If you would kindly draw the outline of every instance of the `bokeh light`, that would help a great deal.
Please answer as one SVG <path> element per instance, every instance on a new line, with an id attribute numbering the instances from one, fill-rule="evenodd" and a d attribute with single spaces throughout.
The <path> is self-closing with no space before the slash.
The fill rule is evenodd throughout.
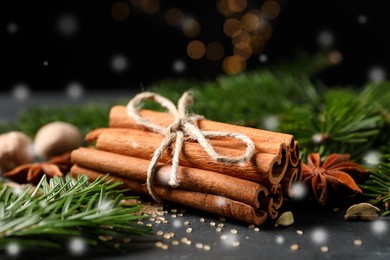
<path id="1" fill-rule="evenodd" d="M 261 18 L 260 23 L 257 29 L 254 33 L 254 34 L 260 36 L 262 39 L 266 40 L 270 39 L 273 33 L 273 29 L 270 23 L 267 21 Z"/>
<path id="2" fill-rule="evenodd" d="M 277 238 L 275 239 L 277 244 L 283 244 L 285 240 L 283 236 L 279 235 L 275 237 Z"/>
<path id="3" fill-rule="evenodd" d="M 206 51 L 206 56 L 209 60 L 213 61 L 217 61 L 222 59 L 224 55 L 224 48 L 222 44 L 218 42 L 209 42 L 211 43 L 207 44 Z"/>
<path id="4" fill-rule="evenodd" d="M 280 7 L 278 3 L 275 1 L 269 0 L 271 1 L 268 1 L 264 2 L 261 8 L 261 13 L 263 17 L 269 20 L 272 20 L 279 16 L 280 11 Z"/>
<path id="5" fill-rule="evenodd" d="M 317 37 L 317 40 L 320 46 L 320 47 L 325 48 L 329 48 L 333 46 L 335 38 L 333 32 L 332 32 L 328 30 L 324 30 L 320 32 Z"/>
<path id="6" fill-rule="evenodd" d="M 130 10 L 128 5 L 124 2 L 118 1 L 112 5 L 111 12 L 112 17 L 116 20 L 118 21 L 122 21 L 127 19 L 130 13 Z"/>
<path id="7" fill-rule="evenodd" d="M 295 200 L 301 200 L 305 198 L 307 196 L 308 192 L 307 186 L 305 186 L 305 184 L 301 182 L 294 182 L 293 184 L 292 182 L 291 188 L 292 198 Z"/>
<path id="8" fill-rule="evenodd" d="M 253 54 L 260 54 L 263 50 L 265 46 L 265 42 L 261 37 L 254 35 L 250 37 L 250 44 L 252 51 Z"/>
<path id="9" fill-rule="evenodd" d="M 361 24 L 366 24 L 367 22 L 367 16 L 365 15 L 359 15 L 358 18 L 358 23 Z"/>
<path id="10" fill-rule="evenodd" d="M 227 56 L 223 61 L 222 68 L 224 72 L 230 75 L 238 74 L 239 73 L 245 70 L 246 66 L 246 62 L 244 58 L 238 55 Z"/>
<path id="11" fill-rule="evenodd" d="M 6 252 L 8 256 L 12 257 L 16 257 L 20 254 L 21 250 L 20 246 L 19 244 L 15 242 L 13 242 L 9 243 L 6 247 Z"/>
<path id="12" fill-rule="evenodd" d="M 315 242 L 313 243 L 321 245 L 327 242 L 328 236 L 328 235 L 325 229 L 321 228 L 314 228 L 316 229 L 312 230 L 311 235 L 312 242 Z"/>
<path id="13" fill-rule="evenodd" d="M 72 239 L 71 239 L 68 244 L 68 248 L 71 254 L 74 255 L 79 256 L 83 255 L 86 251 L 87 247 L 85 240 L 82 238 L 77 237 Z"/>
<path id="14" fill-rule="evenodd" d="M 278 116 L 276 115 L 271 115 L 267 116 L 263 119 L 262 124 L 263 128 L 267 130 L 273 131 L 278 129 L 280 125 L 280 120 Z"/>
<path id="15" fill-rule="evenodd" d="M 227 7 L 233 12 L 239 12 L 243 11 L 246 8 L 247 4 L 247 0 L 228 0 L 227 3 Z"/>
<path id="16" fill-rule="evenodd" d="M 258 58 L 261 63 L 263 63 L 267 62 L 268 58 L 268 56 L 266 54 L 262 54 L 258 56 L 260 57 Z"/>
<path id="17" fill-rule="evenodd" d="M 71 99 L 76 100 L 82 98 L 84 93 L 84 88 L 80 82 L 75 81 L 68 84 L 66 88 L 66 95 Z"/>
<path id="18" fill-rule="evenodd" d="M 363 160 L 365 164 L 372 166 L 378 166 L 378 165 L 380 162 L 380 152 L 378 151 L 377 151 L 374 150 L 366 152 L 363 156 Z"/>
<path id="19" fill-rule="evenodd" d="M 13 98 L 19 101 L 23 101 L 28 99 L 30 95 L 30 90 L 28 86 L 24 83 L 19 83 L 15 85 L 12 90 L 12 94 Z"/>
<path id="20" fill-rule="evenodd" d="M 195 41 L 191 41 L 187 46 L 187 53 L 190 58 L 194 59 L 198 59 L 202 58 L 205 54 L 206 48 L 205 50 L 205 46 L 201 41 L 197 40 L 193 40 Z"/>
<path id="21" fill-rule="evenodd" d="M 224 22 L 223 29 L 224 33 L 229 37 L 233 37 L 241 33 L 241 24 L 239 20 L 235 18 L 229 18 Z"/>
<path id="22" fill-rule="evenodd" d="M 246 13 L 246 14 L 242 16 L 241 21 L 242 29 L 248 32 L 253 32 L 258 28 L 260 24 L 260 20 L 258 16 L 256 14 L 252 13 Z"/>
<path id="23" fill-rule="evenodd" d="M 165 18 L 166 22 L 171 26 L 177 27 L 183 24 L 184 20 L 184 14 L 181 9 L 175 8 L 171 8 L 167 10 Z"/>
<path id="24" fill-rule="evenodd" d="M 371 224 L 371 228 L 373 232 L 377 235 L 387 234 L 388 226 L 388 224 L 382 219 L 376 219 L 378 220 L 374 220 Z"/>
<path id="25" fill-rule="evenodd" d="M 11 22 L 7 24 L 7 29 L 8 33 L 13 34 L 17 33 L 19 28 L 18 29 L 18 25 L 14 22 Z"/>
<path id="26" fill-rule="evenodd" d="M 127 70 L 128 66 L 128 61 L 127 57 L 123 54 L 115 54 L 111 59 L 110 65 L 111 65 L 112 70 L 118 73 L 121 73 Z"/>
<path id="27" fill-rule="evenodd" d="M 182 60 L 177 60 L 173 62 L 173 71 L 177 73 L 183 73 L 185 71 L 186 67 L 186 65 L 184 61 Z"/>
<path id="28" fill-rule="evenodd" d="M 160 8 L 160 1 L 158 0 L 144 0 L 140 1 L 140 6 L 143 11 L 148 14 L 154 14 L 158 12 Z"/>
<path id="29" fill-rule="evenodd" d="M 59 33 L 64 36 L 68 37 L 72 36 L 76 34 L 79 28 L 79 24 L 78 20 L 75 15 L 71 14 L 63 14 L 59 16 L 57 20 L 57 28 Z"/>
<path id="30" fill-rule="evenodd" d="M 380 82 L 385 80 L 386 78 L 386 72 L 384 68 L 380 66 L 375 66 L 371 68 L 370 68 L 368 72 L 368 79 L 371 81 L 376 82 Z"/>
<path id="31" fill-rule="evenodd" d="M 182 26 L 182 30 L 184 34 L 188 37 L 192 38 L 198 36 L 201 31 L 201 27 L 198 21 L 192 18 L 185 18 L 183 23 Z"/>

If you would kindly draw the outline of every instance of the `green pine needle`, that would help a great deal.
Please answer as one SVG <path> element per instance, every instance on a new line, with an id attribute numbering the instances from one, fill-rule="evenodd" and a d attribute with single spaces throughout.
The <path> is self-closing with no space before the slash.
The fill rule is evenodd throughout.
<path id="1" fill-rule="evenodd" d="M 82 175 L 77 180 L 67 176 L 63 178 L 56 177 L 47 182 L 45 175 L 35 188 L 29 186 L 24 189 L 13 188 L 3 183 L 0 188 L 0 248 L 4 249 L 11 243 L 16 243 L 20 246 L 26 246 L 61 248 L 73 238 L 82 237 L 88 244 L 96 246 L 102 244 L 113 247 L 113 243 L 118 243 L 114 240 L 104 241 L 98 237 L 105 235 L 115 236 L 122 235 L 137 235 L 150 233 L 150 228 L 136 224 L 136 221 L 145 218 L 137 213 L 140 209 L 140 205 L 124 205 L 120 203 L 122 199 L 129 199 L 135 197 L 126 197 L 122 194 L 127 190 L 116 189 L 121 183 L 114 183 L 101 178 L 90 184 L 87 176 Z"/>

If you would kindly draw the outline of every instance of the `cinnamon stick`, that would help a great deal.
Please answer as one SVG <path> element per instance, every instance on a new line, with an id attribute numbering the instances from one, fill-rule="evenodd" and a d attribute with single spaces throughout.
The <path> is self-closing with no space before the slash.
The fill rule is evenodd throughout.
<path id="1" fill-rule="evenodd" d="M 289 167 L 286 172 L 281 182 L 283 194 L 287 197 L 293 197 L 294 194 L 293 193 L 291 188 L 294 183 L 299 183 L 301 180 L 301 162 L 299 159 L 297 167 Z"/>
<path id="2" fill-rule="evenodd" d="M 260 184 L 218 173 L 194 168 L 180 166 L 177 174 L 177 178 L 180 185 L 180 189 L 190 190 L 223 196 L 235 200 L 243 202 L 256 208 L 260 208 L 259 200 L 269 194 L 267 188 Z M 142 183 L 146 182 L 149 161 L 105 151 L 82 147 L 72 152 L 71 157 L 73 163 L 85 168 L 95 170 L 99 172 L 108 173 L 119 177 L 136 181 Z M 169 165 L 160 163 L 157 168 L 155 174 L 155 183 L 161 186 L 168 186 L 168 182 L 171 166 Z"/>
<path id="3" fill-rule="evenodd" d="M 216 162 L 210 158 L 208 154 L 196 143 L 186 142 L 183 147 L 183 150 L 180 156 L 180 165 L 223 173 L 237 178 L 249 180 L 261 183 L 270 183 L 275 184 L 280 182 L 284 174 L 287 167 L 288 161 L 285 156 L 279 158 L 277 155 L 266 153 L 256 153 L 252 159 L 247 163 L 238 165 Z M 98 136 L 96 143 L 96 149 L 102 150 L 124 155 L 146 159 L 150 159 L 153 153 L 159 146 L 163 139 L 161 136 L 145 131 L 142 137 L 139 132 L 132 133 L 135 130 L 131 130 L 125 133 L 106 131 L 102 131 Z M 239 156 L 243 152 L 239 150 L 215 146 L 214 148 L 218 153 L 229 156 Z M 165 151 L 160 159 L 161 162 L 168 163 L 171 159 L 171 155 L 169 151 Z"/>
<path id="4" fill-rule="evenodd" d="M 214 131 L 216 130 L 221 131 L 236 132 L 244 134 L 250 138 L 255 144 L 258 152 L 268 152 L 261 149 L 263 148 L 255 143 L 284 143 L 289 148 L 294 147 L 295 141 L 293 136 L 288 134 L 280 133 L 242 126 L 227 124 L 204 119 L 198 121 L 198 125 L 201 130 L 210 131 Z M 149 130 L 135 122 L 129 117 L 125 106 L 113 106 L 110 111 L 109 120 L 109 126 L 113 128 L 130 128 L 144 130 Z M 140 115 L 157 124 L 167 126 L 173 122 L 173 117 L 171 114 L 149 110 L 140 110 Z"/>
<path id="5" fill-rule="evenodd" d="M 154 188 L 157 195 L 165 200 L 177 203 L 195 208 L 222 216 L 229 217 L 252 224 L 260 225 L 264 223 L 267 218 L 267 213 L 260 210 L 256 210 L 252 207 L 244 203 L 219 196 L 198 192 L 176 189 L 171 189 L 166 187 L 156 186 Z M 119 181 L 123 182 L 122 188 L 130 188 L 131 190 L 146 194 L 147 192 L 145 185 L 123 178 L 111 176 L 108 176 L 108 180 Z M 71 175 L 76 176 L 80 174 L 85 174 L 92 180 L 94 180 L 100 176 L 106 175 L 100 172 L 80 167 L 76 165 L 71 168 Z"/>

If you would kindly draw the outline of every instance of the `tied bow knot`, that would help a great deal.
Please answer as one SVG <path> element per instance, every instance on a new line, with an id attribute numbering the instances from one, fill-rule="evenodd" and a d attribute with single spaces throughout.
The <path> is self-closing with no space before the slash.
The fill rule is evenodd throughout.
<path id="1" fill-rule="evenodd" d="M 159 160 L 165 149 L 174 146 L 171 169 L 168 184 L 172 187 L 178 187 L 177 174 L 179 166 L 179 159 L 185 139 L 187 135 L 189 139 L 196 140 L 202 148 L 213 160 L 218 162 L 238 164 L 245 163 L 251 159 L 255 151 L 255 146 L 252 140 L 243 134 L 231 132 L 211 131 L 203 131 L 198 128 L 197 121 L 204 118 L 199 115 L 188 115 L 185 108 L 194 101 L 190 92 L 185 92 L 178 101 L 177 107 L 168 99 L 155 93 L 149 92 L 144 92 L 137 95 L 128 103 L 127 108 L 128 116 L 138 124 L 143 126 L 154 132 L 158 133 L 165 137 L 160 145 L 154 152 L 149 165 L 147 175 L 147 188 L 149 193 L 156 201 L 160 201 L 153 190 L 154 178 L 154 172 Z M 139 115 L 139 108 L 142 101 L 148 99 L 154 101 L 167 109 L 169 113 L 173 115 L 175 121 L 166 127 L 154 123 Z M 206 138 L 211 138 L 214 137 L 229 137 L 237 139 L 243 142 L 247 145 L 246 151 L 243 155 L 236 157 L 231 157 L 218 154 L 213 148 Z"/>

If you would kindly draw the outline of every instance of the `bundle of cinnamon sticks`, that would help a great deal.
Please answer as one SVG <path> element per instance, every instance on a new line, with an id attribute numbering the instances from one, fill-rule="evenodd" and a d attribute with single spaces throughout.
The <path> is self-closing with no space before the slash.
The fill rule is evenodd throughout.
<path id="1" fill-rule="evenodd" d="M 265 222 L 267 218 L 275 219 L 281 206 L 284 196 L 291 196 L 291 186 L 294 181 L 300 181 L 301 174 L 298 144 L 291 135 L 201 119 L 197 123 L 200 130 L 209 131 L 222 131 L 242 133 L 251 139 L 255 145 L 255 153 L 249 162 L 240 164 L 233 164 L 216 162 L 202 149 L 198 143 L 190 140 L 185 142 L 179 158 L 179 167 L 177 173 L 178 187 L 173 188 L 168 183 L 169 176 L 172 165 L 172 158 L 170 149 L 164 151 L 155 170 L 153 190 L 159 198 L 196 208 L 222 216 L 234 218 L 249 223 L 259 225 Z M 150 160 L 154 152 L 160 145 L 164 137 L 138 124 L 129 117 L 125 106 L 113 106 L 110 112 L 109 121 L 109 128 L 96 129 L 86 136 L 86 141 L 96 144 L 92 147 L 80 148 L 72 152 L 71 158 L 74 165 L 71 171 L 72 175 L 86 174 L 92 180 L 109 173 L 108 179 L 117 180 L 123 182 L 122 187 L 129 188 L 134 192 L 144 194 L 148 193 L 145 183 Z M 216 152 L 220 154 L 233 157 L 241 155 L 246 148 L 244 144 L 235 139 L 224 137 L 208 139 Z M 140 115 L 159 125 L 168 126 L 174 119 L 171 114 L 147 110 L 140 110 Z"/>

